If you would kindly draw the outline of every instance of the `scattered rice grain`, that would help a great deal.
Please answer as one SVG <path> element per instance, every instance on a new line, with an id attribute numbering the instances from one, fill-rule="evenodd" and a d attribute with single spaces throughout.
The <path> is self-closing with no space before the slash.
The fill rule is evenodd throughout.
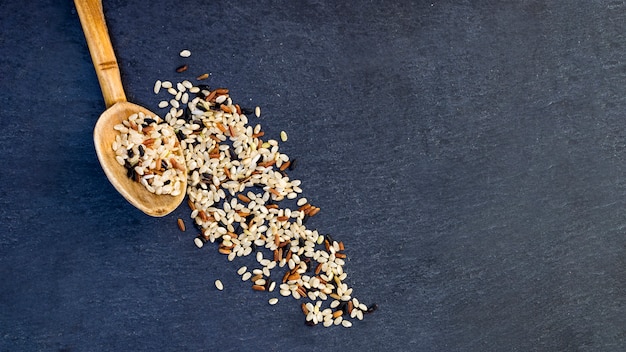
<path id="1" fill-rule="evenodd" d="M 157 80 L 154 85 L 154 89 L 153 87 L 154 94 L 158 94 L 159 93 L 162 86 L 162 84 L 161 80 Z"/>

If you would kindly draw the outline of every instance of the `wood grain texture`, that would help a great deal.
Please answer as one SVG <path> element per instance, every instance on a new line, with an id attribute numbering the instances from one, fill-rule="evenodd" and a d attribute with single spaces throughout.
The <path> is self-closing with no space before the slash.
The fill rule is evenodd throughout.
<path id="1" fill-rule="evenodd" d="M 127 100 L 123 88 L 118 63 L 111 42 L 105 20 L 102 4 L 100 0 L 75 0 L 75 4 L 85 36 L 96 72 L 105 102 L 107 108 L 118 102 L 123 102 Z"/>

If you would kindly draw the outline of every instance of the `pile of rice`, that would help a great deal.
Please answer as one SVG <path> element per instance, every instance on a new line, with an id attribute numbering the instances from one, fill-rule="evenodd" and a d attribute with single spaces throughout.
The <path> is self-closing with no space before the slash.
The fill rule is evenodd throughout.
<path id="1" fill-rule="evenodd" d="M 185 176 L 185 161 L 179 154 L 181 146 L 172 129 L 159 116 L 147 116 L 140 112 L 130 116 L 121 123 L 113 126 L 119 133 L 112 145 L 118 163 L 126 168 L 128 177 L 144 185 L 147 190 L 158 195 L 169 195 L 176 196 L 181 194 Z"/>

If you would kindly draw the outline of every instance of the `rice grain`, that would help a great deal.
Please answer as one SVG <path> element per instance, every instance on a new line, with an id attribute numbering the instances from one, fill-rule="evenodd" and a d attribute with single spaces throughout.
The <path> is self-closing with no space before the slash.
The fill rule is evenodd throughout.
<path id="1" fill-rule="evenodd" d="M 158 94 L 159 93 L 162 86 L 162 82 L 159 80 L 157 80 L 154 85 L 153 92 L 154 90 L 154 94 Z"/>

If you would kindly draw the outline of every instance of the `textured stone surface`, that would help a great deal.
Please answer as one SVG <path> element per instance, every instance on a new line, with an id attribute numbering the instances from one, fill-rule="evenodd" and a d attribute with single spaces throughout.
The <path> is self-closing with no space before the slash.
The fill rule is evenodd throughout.
<path id="1" fill-rule="evenodd" d="M 622 351 L 626 349 L 626 181 L 626 119 L 626 6 L 623 1 L 526 1 L 388 2 L 256 1 L 105 1 L 105 11 L 129 100 L 155 109 L 159 99 L 151 93 L 154 80 L 188 78 L 210 71 L 209 85 L 229 87 L 235 100 L 246 106 L 262 106 L 264 130 L 275 139 L 282 129 L 290 134 L 282 149 L 300 162 L 292 176 L 301 179 L 306 196 L 323 210 L 308 224 L 347 243 L 349 283 L 363 302 L 377 302 L 381 309 L 350 329 L 306 327 L 297 303 L 289 298 L 268 306 L 269 295 L 253 292 L 235 273 L 242 261 L 230 264 L 209 245 L 199 251 L 193 244 L 194 231 L 179 232 L 176 217 L 189 218 L 185 206 L 166 218 L 151 219 L 130 206 L 114 191 L 98 165 L 92 142 L 92 129 L 104 106 L 77 16 L 71 2 L 43 1 L 3 2 L 0 17 L 0 122 L 0 350 L 7 351 L 202 351 L 309 351 L 322 348 L 339 351 Z M 177 55 L 181 49 L 191 49 L 192 57 L 184 60 Z M 185 75 L 173 72 L 183 62 L 190 64 Z M 218 278 L 225 284 L 219 293 L 212 284 Z"/>

